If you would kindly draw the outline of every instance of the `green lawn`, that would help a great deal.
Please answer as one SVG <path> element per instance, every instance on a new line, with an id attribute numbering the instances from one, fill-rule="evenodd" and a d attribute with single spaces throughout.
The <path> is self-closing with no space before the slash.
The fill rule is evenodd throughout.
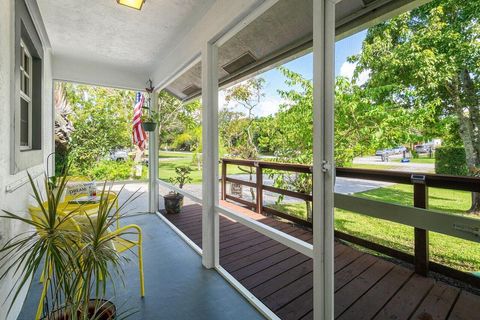
<path id="1" fill-rule="evenodd" d="M 335 225 L 336 229 L 361 238 L 413 254 L 413 228 L 399 224 L 358 214 L 340 209 L 335 209 Z M 465 271 L 480 271 L 480 244 L 436 233 L 430 232 L 430 252 L 431 260 Z M 468 192 L 446 190 L 444 189 L 429 188 L 429 204 L 431 209 L 458 215 L 466 215 L 465 211 L 469 208 L 471 199 Z M 406 205 L 413 205 L 413 194 L 412 187 L 407 185 L 394 185 L 394 186 L 358 193 L 356 196 Z M 286 204 L 274 206 L 279 210 L 301 217 L 305 217 L 305 205 L 300 204 Z"/>
<path id="2" fill-rule="evenodd" d="M 190 152 L 180 152 L 172 151 L 160 151 L 159 154 L 159 158 L 185 158 L 192 159 L 193 154 Z"/>
<path id="3" fill-rule="evenodd" d="M 196 163 L 192 161 L 192 153 L 184 153 L 160 152 L 160 158 L 172 158 L 172 161 L 160 161 L 159 166 L 159 176 L 161 180 L 168 181 L 175 176 L 175 167 L 183 165 L 189 166 L 193 170 L 190 176 L 192 179 L 192 184 L 200 184 L 202 181 L 202 168 L 199 169 Z M 228 175 L 231 175 L 243 173 L 237 166 L 229 165 L 228 168 Z M 145 167 L 144 172 L 145 178 L 148 174 L 148 169 Z M 221 173 L 221 165 L 219 165 L 219 176 Z"/>
<path id="4" fill-rule="evenodd" d="M 421 157 L 419 158 L 411 158 L 410 161 L 412 163 L 431 164 L 435 164 L 435 158 Z M 400 163 L 401 161 L 401 159 L 393 159 L 390 161 Z"/>
<path id="5" fill-rule="evenodd" d="M 393 165 L 387 165 L 377 164 L 379 165 L 373 164 L 352 164 L 351 168 L 365 169 L 384 170 L 396 170 L 400 168 L 402 167 L 399 165 L 391 164 Z"/>

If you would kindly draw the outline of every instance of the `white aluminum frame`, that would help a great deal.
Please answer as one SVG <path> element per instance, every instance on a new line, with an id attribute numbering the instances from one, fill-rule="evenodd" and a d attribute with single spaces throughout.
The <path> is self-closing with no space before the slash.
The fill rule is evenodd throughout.
<path id="1" fill-rule="evenodd" d="M 156 128 L 153 132 L 148 132 L 149 138 L 148 142 L 149 144 L 148 148 L 149 152 L 149 161 L 148 165 L 149 171 L 149 191 L 148 195 L 149 201 L 149 213 L 156 213 L 160 207 L 158 206 L 159 200 L 159 195 L 157 179 L 158 179 L 159 152 L 158 140 L 159 134 L 158 129 L 159 131 L 158 124 Z M 158 90 L 154 90 L 150 95 L 151 100 L 150 105 L 151 110 L 158 112 Z"/>
<path id="2" fill-rule="evenodd" d="M 203 49 L 202 54 L 202 104 L 203 108 L 202 121 L 203 154 L 202 191 L 203 206 L 202 207 L 202 247 L 203 251 L 202 262 L 205 268 L 215 268 L 219 266 L 219 218 L 218 213 L 215 209 L 218 205 L 219 201 L 218 174 L 218 163 L 219 159 L 218 152 L 218 46 L 214 43 L 207 43 Z"/>
<path id="3" fill-rule="evenodd" d="M 315 320 L 328 319 L 333 319 L 334 315 L 334 211 L 333 207 L 334 175 L 334 156 L 333 144 L 334 133 L 333 129 L 334 121 L 334 83 L 335 43 L 335 0 L 313 0 L 313 7 L 313 128 L 313 246 L 314 256 L 313 303 Z"/>

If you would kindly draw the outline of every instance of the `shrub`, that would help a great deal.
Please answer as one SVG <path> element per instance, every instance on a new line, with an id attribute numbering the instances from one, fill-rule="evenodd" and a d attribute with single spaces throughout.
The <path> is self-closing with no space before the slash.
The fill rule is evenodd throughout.
<path id="1" fill-rule="evenodd" d="M 86 174 L 92 178 L 96 180 L 125 180 L 129 179 L 132 175 L 132 169 L 134 165 L 133 161 L 119 161 L 105 160 L 101 160 L 91 167 Z"/>
<path id="2" fill-rule="evenodd" d="M 435 172 L 438 174 L 446 174 L 451 175 L 466 176 L 468 173 L 468 169 L 466 161 L 466 155 L 465 151 L 463 147 L 442 147 L 436 149 L 435 158 Z"/>

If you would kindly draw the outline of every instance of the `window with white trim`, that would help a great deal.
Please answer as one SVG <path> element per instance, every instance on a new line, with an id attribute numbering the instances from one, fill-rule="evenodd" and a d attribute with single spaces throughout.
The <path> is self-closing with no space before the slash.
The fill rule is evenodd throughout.
<path id="1" fill-rule="evenodd" d="M 33 76 L 32 57 L 23 40 L 21 40 L 20 47 L 20 123 L 20 150 L 28 150 L 32 149 L 32 82 Z"/>
<path id="2" fill-rule="evenodd" d="M 44 109 L 44 88 L 43 84 L 44 74 L 44 50 L 42 41 L 38 33 L 27 6 L 24 0 L 15 0 L 15 4 L 14 55 L 13 54 L 14 70 L 11 75 L 11 81 L 14 85 L 14 93 L 11 105 L 11 142 L 10 173 L 14 175 L 29 168 L 40 165 L 44 162 L 44 152 L 42 142 L 43 133 L 42 129 Z"/>

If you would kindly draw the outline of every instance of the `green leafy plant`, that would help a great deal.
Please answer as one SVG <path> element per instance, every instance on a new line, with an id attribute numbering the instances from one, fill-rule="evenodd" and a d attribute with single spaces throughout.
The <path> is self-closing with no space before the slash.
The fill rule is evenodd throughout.
<path id="1" fill-rule="evenodd" d="M 159 123 L 160 121 L 160 116 L 159 112 L 152 110 L 147 107 L 143 107 L 144 110 L 146 110 L 146 112 L 143 112 L 141 119 L 142 119 L 142 122 L 153 123 Z"/>
<path id="2" fill-rule="evenodd" d="M 464 147 L 442 147 L 436 149 L 435 166 L 435 172 L 438 174 L 443 174 L 464 176 L 468 175 L 468 169 L 466 161 L 466 155 Z"/>
<path id="3" fill-rule="evenodd" d="M 177 184 L 181 190 L 185 184 L 192 182 L 192 178 L 190 176 L 192 170 L 189 166 L 185 165 L 181 165 L 183 166 L 178 166 L 175 168 L 175 172 L 176 176 L 170 179 L 171 184 Z"/>
<path id="4" fill-rule="evenodd" d="M 112 244 L 115 237 L 126 235 L 128 231 L 112 233 L 108 229 L 113 227 L 122 216 L 120 212 L 125 206 L 138 197 L 135 192 L 116 209 L 115 205 L 119 193 L 114 195 L 105 183 L 100 196 L 99 207 L 96 217 L 84 215 L 81 206 L 67 213 L 60 211 L 61 196 L 65 190 L 67 179 L 66 175 L 57 178 L 55 190 L 47 174 L 44 178 L 44 196 L 36 182 L 28 175 L 37 207 L 28 217 L 4 210 L 0 218 L 16 221 L 30 226 L 30 230 L 20 234 L 7 241 L 0 249 L 0 262 L 4 268 L 0 275 L 0 280 L 9 277 L 17 278 L 12 290 L 8 294 L 7 298 L 12 298 L 8 313 L 24 287 L 35 274 L 42 271 L 44 276 L 44 298 L 36 316 L 53 317 L 57 319 L 105 319 L 106 287 L 108 282 L 113 283 L 113 279 L 123 274 L 120 257 Z M 82 220 L 73 219 L 73 215 L 81 215 Z"/>
<path id="5" fill-rule="evenodd" d="M 74 249 L 78 235 L 67 228 L 68 220 L 74 212 L 61 217 L 58 209 L 60 196 L 66 188 L 66 177 L 60 179 L 56 193 L 47 176 L 44 177 L 45 199 L 41 194 L 37 185 L 29 174 L 29 180 L 33 190 L 34 197 L 39 207 L 39 215 L 26 217 L 4 210 L 0 218 L 20 222 L 30 226 L 31 230 L 20 234 L 7 241 L 0 249 L 0 263 L 4 266 L 3 271 L 0 275 L 0 280 L 9 277 L 16 277 L 14 288 L 9 292 L 8 297 L 13 297 L 8 312 L 10 312 L 23 287 L 28 284 L 29 280 L 36 272 L 46 268 L 53 274 L 63 274 L 75 261 Z M 67 282 L 60 277 L 56 277 L 51 280 L 51 285 L 58 290 L 66 292 Z"/>

